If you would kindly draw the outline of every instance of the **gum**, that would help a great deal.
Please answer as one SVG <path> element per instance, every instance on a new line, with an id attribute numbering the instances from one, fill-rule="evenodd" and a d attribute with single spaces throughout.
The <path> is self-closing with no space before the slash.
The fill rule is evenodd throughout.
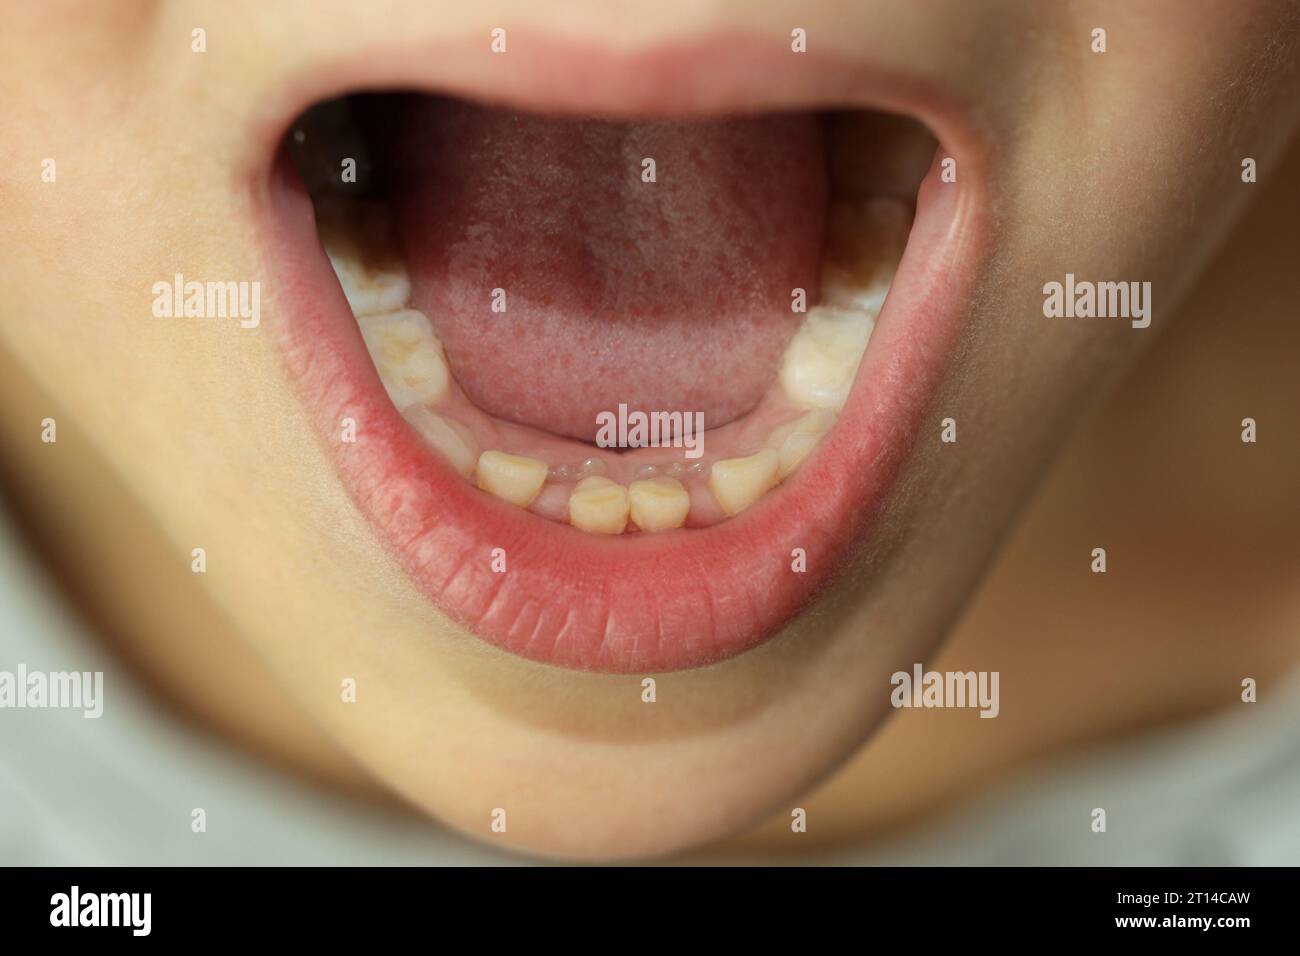
<path id="1" fill-rule="evenodd" d="M 693 498 L 687 527 L 703 527 L 726 518 L 707 488 L 709 469 L 715 460 L 748 456 L 764 447 L 771 433 L 782 425 L 800 419 L 807 411 L 792 403 L 775 382 L 756 408 L 741 419 L 703 432 L 700 458 L 688 459 L 684 448 L 650 447 L 628 449 L 602 448 L 496 418 L 477 408 L 455 384 L 449 395 L 432 408 L 439 414 L 468 428 L 480 450 L 499 449 L 541 460 L 552 466 L 567 465 L 571 472 L 568 478 L 552 479 L 528 509 L 543 517 L 567 523 L 569 493 L 585 473 L 580 470 L 585 461 L 600 462 L 597 473 L 626 486 L 639 479 L 663 474 L 681 481 Z M 454 356 L 448 358 L 454 370 Z"/>

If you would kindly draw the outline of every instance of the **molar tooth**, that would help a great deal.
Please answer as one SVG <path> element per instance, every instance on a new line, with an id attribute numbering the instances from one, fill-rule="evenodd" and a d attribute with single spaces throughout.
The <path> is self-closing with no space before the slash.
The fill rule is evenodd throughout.
<path id="1" fill-rule="evenodd" d="M 847 399 L 874 325 L 870 315 L 857 311 L 818 306 L 811 310 L 788 346 L 783 361 L 780 377 L 784 389 L 790 398 L 805 408 L 839 410 Z"/>
<path id="2" fill-rule="evenodd" d="M 427 318 L 420 311 L 405 309 L 384 314 L 364 316 L 358 320 L 359 327 L 386 390 L 396 406 L 401 409 L 414 404 L 431 404 L 440 401 L 447 393 L 450 383 L 450 375 L 444 352 Z"/>
<path id="3" fill-rule="evenodd" d="M 442 454 L 457 472 L 468 478 L 474 471 L 478 455 L 478 446 L 469 430 L 459 423 L 440 416 L 424 405 L 412 405 L 403 410 L 403 415 L 430 445 Z"/>
<path id="4" fill-rule="evenodd" d="M 782 426 L 773 431 L 768 441 L 768 446 L 778 451 L 778 476 L 783 479 L 796 469 L 835 423 L 835 414 L 824 410 L 815 410 L 795 421 Z"/>
<path id="5" fill-rule="evenodd" d="M 909 237 L 913 217 L 910 205 L 898 199 L 879 197 L 860 202 L 836 203 L 829 209 L 828 242 L 823 273 L 821 302 L 826 305 L 868 311 L 874 317 L 878 314 Z"/>
<path id="6" fill-rule="evenodd" d="M 479 488 L 520 507 L 526 507 L 536 499 L 546 480 L 549 469 L 544 462 L 529 457 L 513 455 L 495 450 L 488 450 L 479 455 L 476 472 L 476 481 Z"/>
<path id="7" fill-rule="evenodd" d="M 398 261 L 379 262 L 367 255 L 343 229 L 321 225 L 320 238 L 354 316 L 358 318 L 402 309 L 410 299 L 410 282 L 404 268 Z"/>
<path id="8" fill-rule="evenodd" d="M 592 533 L 619 534 L 626 528 L 629 512 L 629 493 L 627 488 L 607 478 L 596 476 L 590 476 L 577 483 L 569 499 L 570 524 L 581 530 Z"/>
<path id="9" fill-rule="evenodd" d="M 780 457 L 774 449 L 766 448 L 750 456 L 716 461 L 712 467 L 709 480 L 710 489 L 726 514 L 733 517 L 750 506 L 776 483 Z"/>
<path id="10" fill-rule="evenodd" d="M 644 480 L 634 481 L 629 488 L 630 518 L 642 531 L 653 532 L 673 529 L 683 526 L 690 509 L 690 495 L 682 483 L 671 477 L 657 477 Z"/>

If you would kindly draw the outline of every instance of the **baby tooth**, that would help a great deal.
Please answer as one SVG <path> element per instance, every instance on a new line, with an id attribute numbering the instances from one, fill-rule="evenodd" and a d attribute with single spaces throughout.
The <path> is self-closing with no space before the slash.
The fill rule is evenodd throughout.
<path id="1" fill-rule="evenodd" d="M 400 263 L 381 264 L 367 260 L 365 254 L 350 237 L 339 231 L 322 229 L 322 243 L 354 316 L 358 318 L 398 310 L 406 305 L 410 296 L 410 281 Z"/>
<path id="2" fill-rule="evenodd" d="M 592 476 L 579 481 L 569 499 L 570 524 L 581 530 L 594 533 L 621 534 L 627 523 L 629 512 L 629 496 L 628 489 L 609 479 L 598 476 Z"/>
<path id="3" fill-rule="evenodd" d="M 631 519 L 641 530 L 649 532 L 668 530 L 680 527 L 684 524 L 690 508 L 690 496 L 682 483 L 671 477 L 658 477 L 634 482 L 629 487 L 630 513 Z"/>
<path id="4" fill-rule="evenodd" d="M 709 480 L 709 486 L 723 510 L 730 516 L 738 514 L 750 506 L 776 483 L 779 457 L 775 450 L 768 448 L 748 457 L 720 460 L 713 464 Z"/>
<path id="5" fill-rule="evenodd" d="M 357 321 L 382 382 L 395 405 L 400 409 L 410 405 L 436 403 L 446 395 L 450 382 L 450 375 L 444 352 L 426 317 L 417 310 L 402 310 L 380 315 L 365 316 Z"/>
<path id="6" fill-rule="evenodd" d="M 800 419 L 776 429 L 769 438 L 768 445 L 778 451 L 778 477 L 785 478 L 797 468 L 835 422 L 835 415 L 825 410 L 817 410 L 808 413 Z"/>
<path id="7" fill-rule="evenodd" d="M 428 443 L 443 455 L 456 471 L 467 478 L 473 473 L 478 456 L 477 444 L 468 429 L 456 422 L 444 418 L 423 405 L 413 405 L 403 410 L 403 415 Z"/>
<path id="8" fill-rule="evenodd" d="M 479 488 L 520 507 L 527 507 L 539 494 L 545 482 L 548 472 L 547 464 L 539 460 L 493 450 L 482 453 L 477 462 L 476 481 Z"/>
<path id="9" fill-rule="evenodd" d="M 868 342 L 874 324 L 870 316 L 861 312 L 819 306 L 809 312 L 804 322 L 787 347 L 780 376 L 783 387 L 789 397 L 804 408 L 839 410 L 846 401 Z"/>

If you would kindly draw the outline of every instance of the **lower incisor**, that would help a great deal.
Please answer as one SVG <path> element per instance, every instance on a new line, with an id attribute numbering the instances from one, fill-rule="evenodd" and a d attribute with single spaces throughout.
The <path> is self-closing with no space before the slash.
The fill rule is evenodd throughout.
<path id="1" fill-rule="evenodd" d="M 626 528 L 629 512 L 629 494 L 627 488 L 609 479 L 591 475 L 576 484 L 569 500 L 570 523 L 578 529 L 592 533 L 619 534 Z"/>
<path id="2" fill-rule="evenodd" d="M 682 483 L 671 477 L 656 477 L 632 482 L 629 489 L 630 517 L 634 524 L 643 531 L 650 532 L 669 530 L 681 527 L 685 522 L 690 509 L 690 495 Z"/>

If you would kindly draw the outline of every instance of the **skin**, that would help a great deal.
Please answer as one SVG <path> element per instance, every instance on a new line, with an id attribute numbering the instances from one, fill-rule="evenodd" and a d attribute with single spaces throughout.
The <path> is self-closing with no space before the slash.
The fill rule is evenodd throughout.
<path id="1" fill-rule="evenodd" d="M 0 40 L 0 160 L 3 164 L 0 306 L 5 485 L 36 540 L 101 630 L 186 713 L 283 763 L 377 799 L 397 798 L 476 837 L 529 852 L 568 857 L 638 857 L 697 847 L 771 818 L 750 840 L 788 848 L 788 810 L 887 721 L 890 673 L 913 664 L 1004 670 L 1002 719 L 994 721 L 897 720 L 818 796 L 823 841 L 874 834 L 905 821 L 904 807 L 939 807 L 964 787 L 960 766 L 927 772 L 914 748 L 966 755 L 988 778 L 1046 751 L 1234 701 L 1240 673 L 1277 674 L 1289 663 L 1277 609 L 1295 606 L 1295 575 L 1244 573 L 1289 560 L 1274 523 L 1215 523 L 1211 506 L 1239 493 L 1229 464 L 1216 494 L 1156 521 L 1131 496 L 1133 470 L 1149 467 L 1147 441 L 1167 440 L 1171 417 L 1199 441 L 1207 418 L 1146 415 L 1089 431 L 1054 478 L 1058 505 L 1039 503 L 944 656 L 935 657 L 1021 512 L 1084 417 L 1154 342 L 1185 369 L 1214 350 L 1165 345 L 1176 309 L 1280 163 L 1300 115 L 1295 4 L 1035 4 L 1031 2 L 771 5 L 671 2 L 636 8 L 581 2 L 546 5 L 549 26 L 609 46 L 688 40 L 735 21 L 786 36 L 792 23 L 832 46 L 968 100 L 988 153 L 976 166 L 991 201 L 979 281 L 943 388 L 886 511 L 879 538 L 828 602 L 761 648 L 709 669 L 659 676 L 658 704 L 640 702 L 640 678 L 575 674 L 514 659 L 460 633 L 403 578 L 336 482 L 268 336 L 152 319 L 148 288 L 178 270 L 194 276 L 262 277 L 244 184 L 250 120 L 294 71 L 371 39 L 484 35 L 497 23 L 528 24 L 543 16 L 534 3 L 503 4 L 489 15 L 472 6 L 395 3 L 390 21 L 350 4 L 270 4 L 57 4 L 19 8 Z M 1150 683 L 1091 685 L 1132 704 L 1107 721 L 1041 660 L 1045 640 L 1085 663 L 1122 647 L 1141 676 L 1168 664 L 1160 649 L 1179 626 L 1156 599 L 1183 590 L 1175 535 L 1190 520 L 1201 548 L 1227 540 L 1252 557 L 1226 576 L 1200 564 L 1199 599 L 1227 625 L 1251 607 L 1253 658 L 1216 656 L 1216 634 L 1202 626 L 1187 658 L 1200 662 L 1193 688 L 1144 699 Z M 1066 274 L 1152 281 L 1157 319 L 1147 331 L 1107 320 L 1064 322 L 1043 319 L 1041 285 Z M 1153 583 L 1116 573 L 1101 600 L 1086 562 L 1098 538 L 1160 570 Z M 1117 614 L 1063 627 L 1052 587 L 1064 583 Z M 1217 417 L 1225 456 L 1240 452 L 1236 407 Z M 959 420 L 957 446 L 937 442 L 941 418 Z M 208 30 L 206 60 L 189 51 L 194 25 Z M 58 445 L 38 441 L 43 417 L 59 420 Z M 1258 160 L 1261 184 L 1240 183 L 1244 156 Z M 1107 28 L 1109 52 L 1090 53 L 1090 30 Z M 207 574 L 189 574 L 190 550 L 207 550 Z M 58 183 L 40 182 L 42 158 L 58 160 Z M 508 832 L 488 831 L 495 807 L 508 809 Z M 342 679 L 357 680 L 357 703 L 340 702 Z"/>

